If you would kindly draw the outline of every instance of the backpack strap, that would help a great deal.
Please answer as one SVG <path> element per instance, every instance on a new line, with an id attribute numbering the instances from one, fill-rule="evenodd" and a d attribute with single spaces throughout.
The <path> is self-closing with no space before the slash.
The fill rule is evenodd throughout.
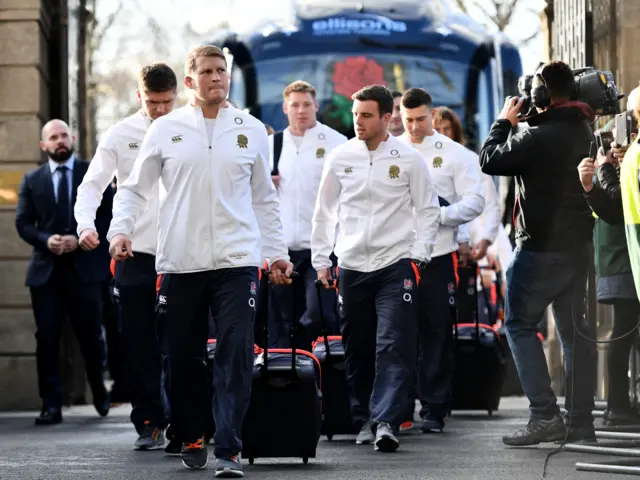
<path id="1" fill-rule="evenodd" d="M 279 175 L 278 165 L 280 157 L 282 152 L 283 144 L 283 131 L 279 131 L 273 134 L 274 139 L 273 144 L 274 151 L 273 154 L 273 158 L 274 162 L 273 169 L 271 173 L 272 176 L 276 176 Z"/>

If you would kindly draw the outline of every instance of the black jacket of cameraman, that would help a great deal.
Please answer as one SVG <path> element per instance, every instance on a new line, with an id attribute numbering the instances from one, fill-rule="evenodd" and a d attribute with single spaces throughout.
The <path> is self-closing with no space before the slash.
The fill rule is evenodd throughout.
<path id="1" fill-rule="evenodd" d="M 514 211 L 514 222 L 516 226 L 516 242 L 521 248 L 537 251 L 566 251 L 592 241 L 594 219 L 584 196 L 577 172 L 577 168 L 582 159 L 589 156 L 594 136 L 589 125 L 595 118 L 593 110 L 586 104 L 579 102 L 568 102 L 551 107 L 545 111 L 527 119 L 529 127 L 512 135 L 512 126 L 509 120 L 502 119 L 495 122 L 481 152 L 480 161 L 484 174 L 515 177 L 516 187 L 516 199 Z"/>

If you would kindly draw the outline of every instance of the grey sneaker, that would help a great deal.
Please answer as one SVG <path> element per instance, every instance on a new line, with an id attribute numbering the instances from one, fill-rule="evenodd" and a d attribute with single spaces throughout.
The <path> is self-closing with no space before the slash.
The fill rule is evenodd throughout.
<path id="1" fill-rule="evenodd" d="M 375 436 L 373 432 L 374 423 L 368 420 L 362 427 L 357 437 L 356 442 L 357 445 L 367 445 L 373 443 L 375 439 Z"/>
<path id="2" fill-rule="evenodd" d="M 191 443 L 183 443 L 181 453 L 182 460 L 183 464 L 186 468 L 194 470 L 197 469 L 205 469 L 208 462 L 207 448 L 202 437 L 195 442 Z"/>
<path id="3" fill-rule="evenodd" d="M 220 458 L 216 460 L 215 471 L 215 478 L 242 478 L 244 475 L 242 466 L 240 462 L 239 456 L 234 456 L 229 458 Z"/>
<path id="4" fill-rule="evenodd" d="M 163 447 L 165 442 L 163 431 L 158 427 L 150 424 L 146 424 L 143 429 L 139 437 L 134 444 L 134 450 L 142 450 L 142 451 L 159 449 Z"/>
<path id="5" fill-rule="evenodd" d="M 399 442 L 394 434 L 390 425 L 386 423 L 378 423 L 375 439 L 375 450 L 383 452 L 393 452 L 399 448 Z"/>
<path id="6" fill-rule="evenodd" d="M 560 415 L 556 415 L 551 419 L 546 420 L 540 419 L 535 420 L 531 419 L 526 426 L 512 434 L 503 437 L 503 443 L 508 446 L 528 446 L 546 442 L 552 442 L 564 440 L 568 432 Z"/>

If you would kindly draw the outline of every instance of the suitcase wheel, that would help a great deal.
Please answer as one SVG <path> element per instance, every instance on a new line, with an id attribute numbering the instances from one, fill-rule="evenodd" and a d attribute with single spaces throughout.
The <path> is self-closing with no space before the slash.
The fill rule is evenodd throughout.
<path id="1" fill-rule="evenodd" d="M 250 465 L 253 465 L 254 463 L 254 458 L 249 458 L 248 460 Z"/>
<path id="2" fill-rule="evenodd" d="M 488 410 L 488 416 L 492 417 L 491 416 L 493 415 L 493 411 L 492 410 Z"/>
<path id="3" fill-rule="evenodd" d="M 308 459 L 309 461 L 308 457 L 303 457 L 303 464 L 308 464 Z"/>
<path id="4" fill-rule="evenodd" d="M 333 435 L 327 435 L 327 439 L 328 441 L 332 441 Z"/>

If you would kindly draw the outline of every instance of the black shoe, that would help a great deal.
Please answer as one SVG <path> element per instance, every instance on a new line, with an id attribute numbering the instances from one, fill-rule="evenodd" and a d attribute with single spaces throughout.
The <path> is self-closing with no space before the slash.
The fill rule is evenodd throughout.
<path id="1" fill-rule="evenodd" d="M 422 433 L 442 433 L 445 425 L 444 420 L 442 417 L 429 413 L 423 418 L 421 429 Z"/>
<path id="2" fill-rule="evenodd" d="M 96 410 L 101 417 L 107 416 L 109 412 L 111 404 L 109 394 L 106 390 L 102 384 L 100 391 L 96 392 L 94 388 L 93 395 L 93 404 Z"/>
<path id="3" fill-rule="evenodd" d="M 47 408 L 43 409 L 39 416 L 35 420 L 35 425 L 53 425 L 57 424 L 62 423 L 62 417 L 61 410 L 57 408 Z"/>
<path id="4" fill-rule="evenodd" d="M 170 456 L 179 456 L 181 455 L 182 447 L 182 442 L 174 438 L 168 441 L 170 442 L 166 445 L 165 449 L 165 453 Z"/>
<path id="5" fill-rule="evenodd" d="M 603 420 L 603 426 L 639 425 L 640 425 L 640 415 L 635 411 L 630 409 L 622 410 L 606 409 L 604 413 Z"/>
<path id="6" fill-rule="evenodd" d="M 525 446 L 534 445 L 545 442 L 552 442 L 564 440 L 567 432 L 564 422 L 560 416 L 556 415 L 551 420 L 530 420 L 527 425 L 520 430 L 511 435 L 503 437 L 503 444 L 510 446 Z"/>
<path id="7" fill-rule="evenodd" d="M 576 427 L 572 426 L 566 436 L 566 443 L 588 443 L 597 442 L 595 430 L 592 422 L 591 424 L 581 425 Z"/>
<path id="8" fill-rule="evenodd" d="M 134 445 L 135 450 L 155 450 L 163 447 L 165 442 L 163 430 L 159 427 L 150 423 L 146 422 L 139 437 L 136 441 Z"/>
<path id="9" fill-rule="evenodd" d="M 185 442 L 182 446 L 181 454 L 183 465 L 189 469 L 204 469 L 208 462 L 208 457 L 207 448 L 203 438 L 202 437 L 193 443 L 189 442 Z"/>

